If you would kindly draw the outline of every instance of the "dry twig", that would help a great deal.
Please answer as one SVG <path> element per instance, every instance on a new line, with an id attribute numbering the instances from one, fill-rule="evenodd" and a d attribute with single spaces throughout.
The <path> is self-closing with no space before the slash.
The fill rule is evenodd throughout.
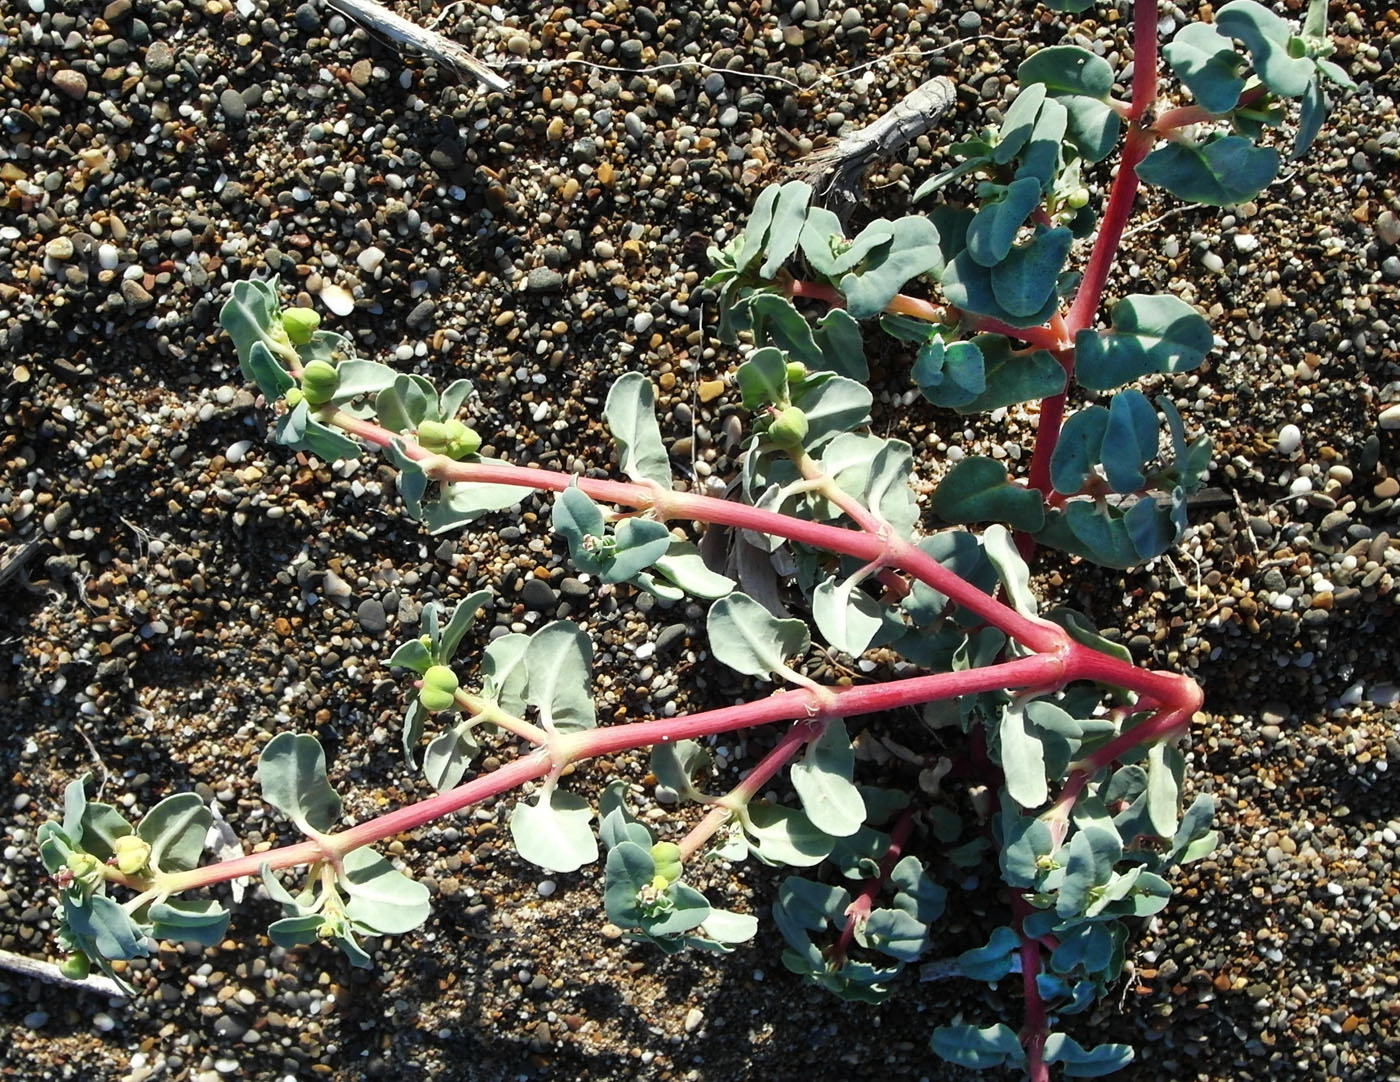
<path id="1" fill-rule="evenodd" d="M 397 46 L 408 45 L 425 54 L 456 73 L 462 80 L 470 77 L 489 89 L 503 92 L 509 88 L 509 82 L 481 63 L 461 44 L 409 21 L 373 0 L 327 0 L 331 6 L 371 31 L 386 37 Z"/>

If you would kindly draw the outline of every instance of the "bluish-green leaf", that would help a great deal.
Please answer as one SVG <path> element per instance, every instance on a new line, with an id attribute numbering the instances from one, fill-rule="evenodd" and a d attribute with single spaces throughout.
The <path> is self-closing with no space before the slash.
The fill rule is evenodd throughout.
<path id="1" fill-rule="evenodd" d="M 833 848 L 834 840 L 830 835 L 819 829 L 802 813 L 794 809 L 774 805 L 754 804 L 749 806 L 743 818 L 743 825 L 754 853 L 766 863 L 805 867 L 817 865 L 828 856 Z"/>
<path id="2" fill-rule="evenodd" d="M 1290 155 L 1290 160 L 1296 160 L 1302 157 L 1313 144 L 1326 118 L 1328 101 L 1319 79 L 1315 77 L 1308 85 L 1302 97 L 1298 126 L 1293 148 Z"/>
<path id="3" fill-rule="evenodd" d="M 769 229 L 780 193 L 781 185 L 770 185 L 759 193 L 749 219 L 741 235 L 741 242 L 734 254 L 734 266 L 740 274 L 746 272 L 758 257 L 763 254 Z"/>
<path id="4" fill-rule="evenodd" d="M 1003 837 L 1000 864 L 1003 876 L 1009 886 L 1025 889 L 1035 888 L 1037 880 L 1044 871 L 1043 862 L 1048 862 L 1055 851 L 1055 843 L 1049 825 L 1039 818 L 1023 816 L 1014 809 L 1004 807 L 1002 811 Z"/>
<path id="5" fill-rule="evenodd" d="M 1190 305 L 1173 296 L 1133 294 L 1114 305 L 1111 317 L 1112 329 L 1106 331 L 1084 330 L 1076 336 L 1076 378 L 1084 387 L 1094 390 L 1108 390 L 1152 373 L 1176 373 L 1189 371 L 1198 366 L 1212 348 L 1213 340 L 1209 325 Z"/>
<path id="6" fill-rule="evenodd" d="M 70 891 L 62 894 L 62 915 L 69 928 L 80 937 L 90 941 L 99 957 L 108 960 L 119 960 L 143 957 L 149 953 L 144 942 L 145 932 L 116 901 L 103 894 L 93 894 L 78 902 Z"/>
<path id="7" fill-rule="evenodd" d="M 164 872 L 187 871 L 197 866 L 203 852 L 205 838 L 214 818 L 198 794 L 184 793 L 167 797 L 150 810 L 138 825 L 137 834 L 151 845 L 149 861 L 152 867 Z"/>
<path id="8" fill-rule="evenodd" d="M 707 614 L 707 633 L 711 652 L 717 660 L 742 674 L 772 678 L 786 668 L 788 658 L 805 652 L 811 644 L 806 622 L 794 619 L 780 619 L 772 615 L 758 602 L 739 591 L 715 602 Z"/>
<path id="9" fill-rule="evenodd" d="M 749 410 L 758 410 L 765 406 L 786 404 L 789 399 L 785 356 L 779 348 L 765 347 L 755 350 L 736 372 L 736 379 L 740 390 L 742 405 Z"/>
<path id="10" fill-rule="evenodd" d="M 1000 761 L 1005 777 L 1007 791 L 1012 800 L 1026 809 L 1034 809 L 1045 803 L 1049 794 L 1046 776 L 1044 750 L 1032 727 L 1027 724 L 1023 701 L 1014 700 L 1003 709 L 998 730 L 999 738 Z"/>
<path id="11" fill-rule="evenodd" d="M 858 789 L 853 783 L 854 753 L 842 718 L 830 720 L 824 732 L 807 746 L 801 760 L 790 768 L 790 780 L 802 804 L 804 814 L 816 828 L 835 837 L 847 837 L 859 830 L 866 816 L 865 805 Z"/>
<path id="12" fill-rule="evenodd" d="M 1051 97 L 1066 109 L 1066 136 L 1077 148 L 1084 159 L 1092 164 L 1106 158 L 1117 142 L 1122 124 L 1119 114 L 1109 105 L 1097 98 L 1086 95 L 1054 92 Z M 1088 231 L 1077 223 L 1073 231 L 1076 237 L 1086 236 Z M 1092 223 L 1092 211 L 1086 207 L 1079 213 Z"/>
<path id="13" fill-rule="evenodd" d="M 525 634 L 512 633 L 493 640 L 484 648 L 481 666 L 483 696 L 492 700 L 506 712 L 518 716 L 524 712 L 526 704 L 525 696 L 528 679 L 525 656 L 530 639 Z"/>
<path id="14" fill-rule="evenodd" d="M 929 502 L 930 511 L 945 522 L 960 523 L 991 521 L 1004 522 L 1017 531 L 1036 532 L 1044 524 L 1044 505 L 1039 493 L 1011 482 L 1004 467 L 994 459 L 971 455 L 957 463 L 941 482 Z"/>
<path id="15" fill-rule="evenodd" d="M 1068 111 L 1060 101 L 1051 95 L 1042 105 L 1029 141 L 1018 157 L 1022 163 L 1016 174 L 1017 179 L 1030 177 L 1036 179 L 1043 188 L 1049 188 L 1056 175 L 1068 126 Z"/>
<path id="16" fill-rule="evenodd" d="M 672 539 L 669 531 L 663 523 L 653 520 L 637 518 L 626 518 L 618 524 L 615 531 L 616 546 L 601 576 L 605 583 L 625 582 L 666 554 Z"/>
<path id="17" fill-rule="evenodd" d="M 1032 213 L 1041 203 L 1041 185 L 1034 178 L 1024 178 L 1012 182 L 1006 189 L 1002 199 L 984 204 L 977 212 L 967 230 L 966 239 L 966 250 L 977 263 L 990 268 L 1007 257 L 1020 230 Z"/>
<path id="18" fill-rule="evenodd" d="M 114 806 L 98 802 L 87 802 L 81 814 L 80 844 L 83 851 L 104 861 L 110 859 L 114 853 L 114 844 L 117 838 L 133 833 L 133 828 Z"/>
<path id="19" fill-rule="evenodd" d="M 283 396 L 296 382 L 290 375 L 282 364 L 277 361 L 271 351 L 263 341 L 256 341 L 252 345 L 247 358 L 246 369 L 262 393 L 271 402 Z"/>
<path id="20" fill-rule="evenodd" d="M 1015 327 L 1037 326 L 1045 323 L 1054 315 L 1059 302 L 1053 288 L 1039 310 L 1024 316 L 1012 312 L 1003 306 L 993 285 L 993 270 L 978 263 L 965 250 L 948 264 L 940 281 L 946 300 L 958 309 L 991 317 Z M 1015 273 L 1019 274 L 1025 268 L 1018 268 Z"/>
<path id="21" fill-rule="evenodd" d="M 847 311 L 855 320 L 877 315 L 903 288 L 907 282 L 923 274 L 942 275 L 945 257 L 939 231 L 933 220 L 922 215 L 908 215 L 892 223 L 893 236 L 889 244 L 876 248 L 858 268 L 841 278 L 840 289 L 845 297 Z"/>
<path id="22" fill-rule="evenodd" d="M 737 585 L 734 580 L 709 568 L 697 548 L 688 542 L 672 538 L 666 552 L 653 563 L 653 570 L 692 596 L 707 599 L 717 599 L 733 591 Z"/>
<path id="23" fill-rule="evenodd" d="M 1025 1064 L 1025 1053 L 1014 1030 L 1001 1022 L 984 1028 L 979 1028 L 969 1024 L 942 1025 L 934 1030 L 930 1040 L 930 1048 L 940 1057 L 957 1065 L 977 1069 L 987 1069 L 1005 1066 L 1019 1067 Z"/>
<path id="24" fill-rule="evenodd" d="M 619 466 L 632 481 L 639 483 L 652 482 L 669 491 L 671 484 L 670 464 L 654 412 L 655 396 L 650 380 L 640 373 L 630 372 L 618 377 L 610 390 L 604 406 L 604 418 L 619 448 Z"/>
<path id="25" fill-rule="evenodd" d="M 1270 147 L 1258 147 L 1243 136 L 1232 135 L 1197 144 L 1171 143 L 1153 150 L 1135 169 L 1144 182 L 1163 188 L 1187 202 L 1216 206 L 1233 205 L 1253 198 L 1272 182 L 1278 172 L 1280 160 L 1279 152 Z"/>
<path id="26" fill-rule="evenodd" d="M 1102 451 L 1106 477 L 1116 493 L 1135 493 L 1147 483 L 1142 467 L 1156 457 L 1159 443 L 1159 426 L 1156 413 L 1146 396 L 1134 389 L 1127 389 L 1114 396 L 1110 404 L 1108 422 L 1104 435 Z"/>
<path id="27" fill-rule="evenodd" d="M 761 278 L 771 279 L 797 248 L 812 195 L 811 186 L 801 181 L 788 181 L 779 188 L 763 245 L 765 260 L 758 272 Z"/>
<path id="28" fill-rule="evenodd" d="M 1070 1037 L 1062 1033 L 1055 1032 L 1048 1035 L 1045 1042 L 1044 1051 L 1046 1063 L 1061 1063 L 1063 1074 L 1069 1078 L 1085 1078 L 1100 1077 L 1122 1069 L 1134 1060 L 1134 1051 L 1131 1046 L 1124 1044 L 1101 1044 L 1087 1051 Z"/>
<path id="29" fill-rule="evenodd" d="M 659 784 L 667 786 L 681 798 L 695 800 L 704 796 L 693 783 L 696 777 L 710 770 L 713 759 L 710 753 L 704 746 L 693 740 L 681 740 L 653 745 L 650 755 L 651 769 Z"/>
<path id="30" fill-rule="evenodd" d="M 387 859 L 368 847 L 363 847 L 347 853 L 342 862 L 344 874 L 338 881 L 348 895 L 345 909 L 346 915 L 364 930 L 383 935 L 400 935 L 421 925 L 430 915 L 429 892 L 425 886 L 394 868 Z"/>
<path id="31" fill-rule="evenodd" d="M 321 929 L 325 923 L 325 919 L 318 913 L 285 917 L 270 924 L 267 931 L 269 939 L 276 945 L 285 949 L 293 949 L 299 946 L 310 945 L 319 941 Z"/>
<path id="32" fill-rule="evenodd" d="M 889 881 L 897 890 L 893 903 L 895 907 L 908 913 L 924 924 L 928 924 L 939 919 L 943 914 L 946 904 L 947 890 L 930 879 L 918 858 L 911 854 L 902 858 L 891 871 Z"/>
<path id="33" fill-rule="evenodd" d="M 336 366 L 338 381 L 335 392 L 331 400 L 337 403 L 345 402 L 364 394 L 375 394 L 392 386 L 400 375 L 393 369 L 381 363 L 351 358 L 342 362 Z"/>
<path id="34" fill-rule="evenodd" d="M 1002 260 L 990 269 L 990 283 L 997 302 L 1001 309 L 1020 319 L 1034 317 L 1057 300 L 1056 285 L 1073 241 L 1071 231 L 1063 226 L 1038 232 L 1032 241 L 1014 249 Z"/>
<path id="35" fill-rule="evenodd" d="M 967 341 L 945 345 L 943 338 L 937 334 L 926 342 L 917 355 L 911 374 L 925 399 L 944 408 L 958 408 L 967 406 L 986 390 L 986 377 L 982 353 L 975 342 Z"/>
<path id="36" fill-rule="evenodd" d="M 1234 49 L 1229 39 L 1221 35 L 1214 26 L 1201 22 L 1188 22 L 1163 49 L 1164 58 L 1203 108 L 1212 113 L 1223 114 L 1235 108 L 1246 81 L 1238 73 L 1244 62 Z"/>
<path id="37" fill-rule="evenodd" d="M 330 830 L 341 814 L 341 802 L 326 779 L 326 760 L 320 744 L 314 736 L 285 732 L 277 735 L 266 745 L 259 759 L 257 773 L 264 799 L 306 832 L 325 832 Z"/>
<path id="38" fill-rule="evenodd" d="M 524 499 L 529 490 L 514 485 L 472 482 L 450 482 L 442 485 L 438 500 L 425 508 L 424 521 L 431 533 L 441 533 L 471 522 L 488 513 L 513 507 Z"/>
<path id="39" fill-rule="evenodd" d="M 1058 394 L 1065 389 L 1067 378 L 1064 369 L 1049 351 L 1041 349 L 1013 350 L 1009 340 L 1002 335 L 985 334 L 974 337 L 969 344 L 976 346 L 982 358 L 985 389 L 969 401 L 954 407 L 961 414 L 982 413 L 1015 403 L 1039 400 Z"/>
<path id="40" fill-rule="evenodd" d="M 1046 99 L 1047 88 L 1038 82 L 1023 87 L 1006 111 L 1000 128 L 998 141 L 992 152 L 992 160 L 1000 166 L 1010 162 L 1017 156 L 1030 140 L 1037 118 Z"/>
<path id="41" fill-rule="evenodd" d="M 564 873 L 574 871 L 598 858 L 597 843 L 590 825 L 593 813 L 587 802 L 574 794 L 553 790 L 532 804 L 522 799 L 517 802 L 510 815 L 509 828 L 518 852 L 523 859 L 547 870 Z"/>
<path id="42" fill-rule="evenodd" d="M 413 639 L 399 645 L 385 663 L 391 667 L 401 667 L 422 674 L 435 662 L 427 646 L 418 639 Z"/>
<path id="43" fill-rule="evenodd" d="M 622 840 L 610 847 L 605 864 L 605 881 L 604 896 L 605 910 L 610 921 L 622 928 L 640 927 L 643 919 L 642 907 L 638 894 L 650 887 L 655 873 L 655 863 L 647 847 L 632 840 Z"/>
<path id="44" fill-rule="evenodd" d="M 982 981 L 994 985 L 1014 970 L 1018 955 L 1021 939 L 1011 927 L 1003 925 L 994 929 L 988 941 L 984 946 L 966 951 L 958 956 L 957 960 L 960 973 L 968 979 Z"/>
<path id="45" fill-rule="evenodd" d="M 1092 405 L 1076 411 L 1065 421 L 1051 457 L 1050 473 L 1053 489 L 1065 495 L 1074 495 L 1080 492 L 1087 479 L 1093 475 L 1093 467 L 1101 461 L 1104 436 L 1108 426 L 1109 412 L 1104 406 Z"/>
<path id="46" fill-rule="evenodd" d="M 231 915 L 213 899 L 187 901 L 164 901 L 153 903 L 148 913 L 153 925 L 153 937 L 169 941 L 194 942 L 206 947 L 215 946 L 222 940 Z"/>
<path id="47" fill-rule="evenodd" d="M 593 683 L 591 638 L 575 623 L 560 620 L 546 625 L 530 636 L 523 659 L 527 674 L 525 701 L 538 709 L 541 726 L 552 732 L 571 733 L 593 728 L 597 723 L 592 691 Z"/>
<path id="48" fill-rule="evenodd" d="M 865 227 L 857 237 L 849 241 L 844 238 L 842 226 L 838 217 L 830 211 L 820 207 L 811 207 L 800 237 L 801 249 L 812 269 L 821 276 L 835 280 L 854 268 L 876 248 L 889 242 L 894 234 L 893 225 L 884 219 L 878 219 Z"/>
<path id="49" fill-rule="evenodd" d="M 469 728 L 464 725 L 457 725 L 439 734 L 430 742 L 424 751 L 422 767 L 425 778 L 437 791 L 442 792 L 455 787 L 461 780 L 480 747 L 473 737 Z"/>
<path id="50" fill-rule="evenodd" d="M 1301 97 L 1313 76 L 1314 64 L 1310 57 L 1291 55 L 1292 29 L 1287 22 L 1254 0 L 1234 0 L 1215 13 L 1215 24 L 1219 31 L 1244 42 L 1251 54 L 1254 66 L 1261 80 L 1273 92 L 1285 97 Z"/>
<path id="51" fill-rule="evenodd" d="M 880 908 L 871 911 L 866 919 L 857 926 L 855 938 L 860 946 L 881 952 L 902 962 L 909 963 L 916 962 L 928 947 L 928 926 L 911 914 L 901 909 Z"/>

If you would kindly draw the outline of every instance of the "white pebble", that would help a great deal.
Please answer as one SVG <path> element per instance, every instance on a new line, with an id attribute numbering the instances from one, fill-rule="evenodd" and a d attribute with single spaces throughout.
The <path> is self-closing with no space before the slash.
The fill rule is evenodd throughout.
<path id="1" fill-rule="evenodd" d="M 1400 429 L 1400 402 L 1389 406 L 1381 412 L 1378 419 L 1381 429 L 1391 430 Z"/>
<path id="2" fill-rule="evenodd" d="M 116 1023 L 110 1014 L 103 1012 L 99 1012 L 93 1016 L 92 1021 L 93 1027 L 102 1032 L 109 1032 L 115 1028 Z"/>
<path id="3" fill-rule="evenodd" d="M 1306 477 L 1299 477 L 1294 479 L 1290 485 L 1290 493 L 1293 495 L 1301 495 L 1312 491 L 1312 482 L 1310 478 Z"/>
<path id="4" fill-rule="evenodd" d="M 236 464 L 242 461 L 242 460 L 251 446 L 251 441 L 247 440 L 240 440 L 231 445 L 225 453 L 225 459 L 231 464 Z"/>
<path id="5" fill-rule="evenodd" d="M 383 249 L 376 246 L 370 246 L 361 251 L 356 258 L 357 263 L 361 270 L 371 273 L 381 265 L 386 255 Z"/>
<path id="6" fill-rule="evenodd" d="M 635 655 L 638 660 L 646 660 L 652 657 L 655 652 L 655 644 L 651 642 L 644 642 L 636 648 Z"/>
<path id="7" fill-rule="evenodd" d="M 1284 593 L 1280 593 L 1273 596 L 1269 603 L 1275 609 L 1279 611 L 1290 611 L 1294 606 L 1295 599 L 1291 595 Z"/>
<path id="8" fill-rule="evenodd" d="M 1239 233 L 1234 236 L 1234 243 L 1237 249 L 1241 252 L 1247 253 L 1255 251 L 1259 245 L 1259 240 L 1255 235 L 1246 233 Z"/>
<path id="9" fill-rule="evenodd" d="M 1290 423 L 1285 425 L 1279 430 L 1276 440 L 1277 449 L 1281 454 L 1290 455 L 1296 451 L 1301 445 L 1301 432 L 1298 426 Z"/>
<path id="10" fill-rule="evenodd" d="M 540 882 L 537 886 L 537 893 L 542 897 L 549 897 L 554 894 L 557 888 L 556 881 L 547 879 Z"/>
<path id="11" fill-rule="evenodd" d="M 354 299 L 350 292 L 341 286 L 331 284 L 323 287 L 319 295 L 321 300 L 334 315 L 343 317 L 350 315 L 354 308 Z"/>
<path id="12" fill-rule="evenodd" d="M 1201 262 L 1203 267 L 1207 270 L 1213 273 L 1221 273 L 1224 268 L 1224 263 L 1221 257 L 1217 254 L 1213 252 L 1207 252 L 1202 257 Z"/>
<path id="13" fill-rule="evenodd" d="M 117 268 L 119 260 L 119 251 L 116 246 L 109 243 L 99 244 L 98 253 L 98 259 L 101 269 L 110 271 Z"/>
<path id="14" fill-rule="evenodd" d="M 638 334 L 644 334 L 653 324 L 654 318 L 650 312 L 639 312 L 633 319 L 633 325 L 634 331 Z"/>

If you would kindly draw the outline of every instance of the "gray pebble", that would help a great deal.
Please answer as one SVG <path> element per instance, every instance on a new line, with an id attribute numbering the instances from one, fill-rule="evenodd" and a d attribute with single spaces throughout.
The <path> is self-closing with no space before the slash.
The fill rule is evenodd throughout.
<path id="1" fill-rule="evenodd" d="M 526 282 L 526 291 L 533 293 L 543 293 L 558 292 L 562 290 L 564 285 L 564 277 L 559 271 L 546 267 L 536 267 L 529 272 Z"/>
<path id="2" fill-rule="evenodd" d="M 158 40 L 150 45 L 145 56 L 144 65 L 146 72 L 153 75 L 162 76 L 172 71 L 175 65 L 175 58 L 173 50 L 167 42 Z"/>
<path id="3" fill-rule="evenodd" d="M 242 95 L 238 92 L 229 87 L 220 94 L 220 107 L 229 123 L 241 124 L 246 116 L 247 107 Z"/>
<path id="4" fill-rule="evenodd" d="M 526 607 L 535 611 L 548 611 L 555 608 L 557 601 L 554 591 L 545 580 L 531 576 L 526 579 L 521 591 L 521 598 Z"/>
<path id="5" fill-rule="evenodd" d="M 383 633 L 387 626 L 387 616 L 384 605 L 377 598 L 370 598 L 362 601 L 357 610 L 357 615 L 361 628 L 368 633 L 375 634 Z"/>
<path id="6" fill-rule="evenodd" d="M 407 325 L 414 330 L 423 331 L 429 329 L 432 325 L 435 313 L 435 303 L 431 300 L 425 299 L 417 304 L 411 311 L 406 319 Z"/>

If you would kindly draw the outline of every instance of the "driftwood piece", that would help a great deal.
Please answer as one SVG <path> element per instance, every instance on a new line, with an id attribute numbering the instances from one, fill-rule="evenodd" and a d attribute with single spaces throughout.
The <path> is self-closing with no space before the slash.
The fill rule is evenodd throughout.
<path id="1" fill-rule="evenodd" d="M 94 974 L 78 981 L 63 975 L 56 964 L 8 951 L 0 950 L 0 968 L 21 976 L 59 985 L 77 990 L 92 992 L 113 998 L 125 998 L 126 994 L 116 983 L 106 976 Z"/>
<path id="2" fill-rule="evenodd" d="M 395 13 L 374 0 L 328 0 L 330 6 L 369 30 L 386 38 L 399 47 L 408 45 L 455 72 L 464 81 L 470 77 L 489 89 L 503 92 L 509 88 L 510 82 L 480 62 L 461 44 L 435 32 L 421 27 Z"/>
<path id="3" fill-rule="evenodd" d="M 806 156 L 791 168 L 791 177 L 810 183 L 818 199 L 838 216 L 844 225 L 860 199 L 859 184 L 866 170 L 877 160 L 888 158 L 917 138 L 934 128 L 956 102 L 956 86 L 947 77 L 938 76 L 923 83 L 870 124 L 840 137 L 832 144 Z"/>

